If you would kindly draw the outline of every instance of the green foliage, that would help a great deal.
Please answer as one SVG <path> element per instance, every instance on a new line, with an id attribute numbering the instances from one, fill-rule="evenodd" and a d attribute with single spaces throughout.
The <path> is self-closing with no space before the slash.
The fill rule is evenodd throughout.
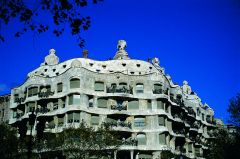
<path id="1" fill-rule="evenodd" d="M 208 159 L 229 159 L 236 158 L 236 157 L 240 151 L 240 137 L 239 133 L 229 134 L 229 132 L 227 130 L 223 129 L 218 129 L 215 134 L 215 136 L 216 138 L 209 142 L 209 151 L 206 155 L 205 157 Z"/>
<path id="2" fill-rule="evenodd" d="M 8 125 L 4 124 L 0 124 L 0 158 L 5 159 L 11 159 L 16 157 L 18 153 L 18 145 L 17 130 Z"/>
<path id="3" fill-rule="evenodd" d="M 230 114 L 230 122 L 234 124 L 235 126 L 240 127 L 240 93 L 238 93 L 235 98 L 230 99 L 230 104 L 229 102 L 228 110 L 227 110 Z"/>
<path id="4" fill-rule="evenodd" d="M 104 126 L 96 130 L 94 128 L 86 126 L 83 122 L 78 129 L 74 129 L 76 128 L 69 128 L 58 134 L 45 134 L 44 138 L 42 141 L 35 145 L 39 152 L 43 151 L 54 152 L 65 153 L 63 154 L 72 158 L 81 159 L 89 158 L 89 156 L 93 156 L 97 158 L 100 158 L 104 156 L 108 156 L 113 153 L 113 151 L 117 149 L 121 142 L 117 140 L 117 136 L 116 133 L 111 131 L 108 127 Z"/>
<path id="5" fill-rule="evenodd" d="M 228 107 L 228 111 L 230 114 L 230 122 L 236 126 L 236 132 L 231 132 L 226 129 L 228 128 L 221 128 L 217 129 L 216 133 L 214 134 L 215 138 L 216 139 L 214 139 L 208 143 L 209 150 L 208 153 L 204 154 L 207 159 L 227 159 L 238 158 L 240 150 L 240 130 L 239 132 L 240 124 L 240 93 L 238 93 L 235 98 L 230 99 L 230 102 Z"/>
<path id="6" fill-rule="evenodd" d="M 90 0 L 41 0 L 37 1 L 11 0 L 0 0 L 0 24 L 8 25 L 8 24 L 15 19 L 20 20 L 18 21 L 24 25 L 19 31 L 15 33 L 15 37 L 19 37 L 28 31 L 32 31 L 35 33 L 40 34 L 49 30 L 51 30 L 54 35 L 58 37 L 64 32 L 66 26 L 71 29 L 71 34 L 77 37 L 78 44 L 80 47 L 84 47 L 84 41 L 80 35 L 82 30 L 87 30 L 90 26 L 91 22 L 91 18 L 88 16 L 82 16 L 82 8 L 88 6 Z M 52 21 L 52 23 L 43 21 L 45 15 L 48 14 Z M 104 0 L 92 0 L 92 3 L 95 4 Z M 4 42 L 4 37 L 0 33 L 0 41 Z"/>
<path id="7" fill-rule="evenodd" d="M 171 151 L 162 151 L 161 154 L 161 159 L 170 159 L 176 157 Z"/>

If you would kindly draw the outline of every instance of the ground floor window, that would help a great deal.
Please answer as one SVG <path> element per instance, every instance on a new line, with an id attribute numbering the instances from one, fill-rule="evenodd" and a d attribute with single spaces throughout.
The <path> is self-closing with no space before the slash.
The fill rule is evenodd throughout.
<path id="1" fill-rule="evenodd" d="M 152 159 L 152 155 L 144 154 L 139 154 L 139 159 Z"/>

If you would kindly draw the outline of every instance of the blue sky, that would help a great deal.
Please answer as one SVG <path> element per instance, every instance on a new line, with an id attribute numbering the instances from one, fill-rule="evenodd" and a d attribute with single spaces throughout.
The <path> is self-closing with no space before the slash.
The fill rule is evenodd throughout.
<path id="1" fill-rule="evenodd" d="M 158 57 L 160 60 L 160 65 L 165 68 L 167 74 L 171 75 L 173 81 L 181 85 L 183 80 L 187 80 L 194 91 L 199 95 L 203 102 L 208 103 L 215 111 L 215 116 L 223 119 L 227 122 L 228 115 L 226 110 L 228 105 L 229 99 L 234 96 L 240 91 L 240 69 L 239 65 L 240 61 L 240 4 L 239 0 L 137 0 L 106 0 L 98 5 L 91 5 L 87 8 L 83 10 L 85 15 L 90 15 L 92 19 L 92 24 L 89 30 L 81 34 L 86 41 L 85 49 L 88 49 L 90 58 L 101 60 L 105 60 L 114 56 L 116 51 L 116 44 L 119 39 L 125 39 L 128 45 L 127 50 L 131 58 L 145 60 L 148 58 Z M 71 58 L 82 57 L 82 49 L 77 46 L 76 39 L 70 35 L 68 30 L 60 38 L 56 38 L 50 31 L 40 35 L 35 35 L 28 33 L 17 39 L 12 36 L 20 24 L 14 21 L 7 27 L 2 26 L 1 33 L 6 37 L 6 42 L 0 44 L 0 65 L 1 69 L 0 84 L 0 95 L 5 94 L 10 92 L 10 88 L 23 82 L 26 78 L 27 73 L 38 67 L 48 53 L 48 49 L 55 48 L 61 62 Z M 44 20 L 50 20 L 45 15 Z"/>

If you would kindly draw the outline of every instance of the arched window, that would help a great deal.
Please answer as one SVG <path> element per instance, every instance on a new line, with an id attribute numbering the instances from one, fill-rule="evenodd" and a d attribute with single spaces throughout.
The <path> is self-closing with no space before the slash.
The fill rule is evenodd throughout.
<path id="1" fill-rule="evenodd" d="M 28 89 L 28 97 L 30 97 L 34 96 L 38 94 L 38 87 L 31 87 L 29 88 Z"/>
<path id="2" fill-rule="evenodd" d="M 144 134 L 138 134 L 137 137 L 138 145 L 146 145 L 146 135 Z"/>
<path id="3" fill-rule="evenodd" d="M 104 85 L 104 83 L 102 82 L 95 82 L 95 86 L 94 84 L 95 91 L 104 91 L 105 90 Z"/>
<path id="4" fill-rule="evenodd" d="M 136 93 L 143 93 L 144 91 L 144 85 L 142 83 L 138 83 L 137 85 L 136 83 Z"/>
<path id="5" fill-rule="evenodd" d="M 70 88 L 80 88 L 80 79 L 76 78 L 74 78 L 70 80 Z"/>
<path id="6" fill-rule="evenodd" d="M 127 83 L 121 82 L 123 83 L 119 83 L 119 88 L 123 88 L 123 87 L 127 88 Z"/>

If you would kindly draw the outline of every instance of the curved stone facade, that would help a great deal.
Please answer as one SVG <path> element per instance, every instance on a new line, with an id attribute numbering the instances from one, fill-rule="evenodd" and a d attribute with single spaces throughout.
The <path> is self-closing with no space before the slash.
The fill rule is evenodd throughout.
<path id="1" fill-rule="evenodd" d="M 153 60 L 153 63 L 126 58 L 121 58 L 119 53 L 117 60 L 100 61 L 84 58 L 78 58 L 59 63 L 54 51 L 55 62 L 49 64 L 46 62 L 36 69 L 28 74 L 28 79 L 20 86 L 12 90 L 10 103 L 11 113 L 10 124 L 15 125 L 20 122 L 27 122 L 29 115 L 32 111 L 36 112 L 38 118 L 44 118 L 47 122 L 45 131 L 54 133 L 62 131 L 67 127 L 78 127 L 82 121 L 90 126 L 97 127 L 104 123 L 108 123 L 114 130 L 118 131 L 123 144 L 117 154 L 128 153 L 129 158 L 157 158 L 161 156 L 161 152 L 165 150 L 169 150 L 177 154 L 182 153 L 190 158 L 202 158 L 203 153 L 207 149 L 206 144 L 207 139 L 212 138 L 212 134 L 215 127 L 213 116 L 215 112 L 207 105 L 201 103 L 201 99 L 193 91 L 185 80 L 182 86 L 174 85 L 169 75 L 165 75 L 164 68 L 160 67 L 158 59 Z M 125 51 L 125 47 L 120 51 Z M 128 55 L 124 53 L 124 57 Z"/>

